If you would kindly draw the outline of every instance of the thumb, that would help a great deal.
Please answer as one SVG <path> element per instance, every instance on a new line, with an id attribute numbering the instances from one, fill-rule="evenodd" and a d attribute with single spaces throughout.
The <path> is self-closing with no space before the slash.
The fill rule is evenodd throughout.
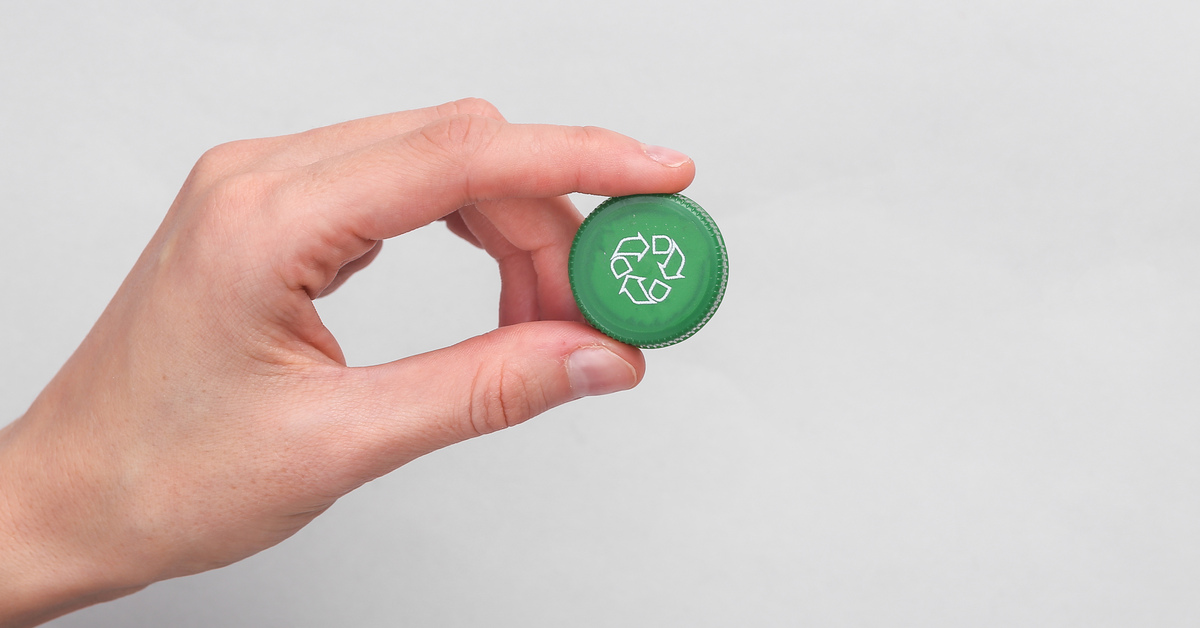
<path id="1" fill-rule="evenodd" d="M 415 458 L 445 446 L 520 423 L 555 406 L 583 397 L 610 393 L 634 387 L 644 375 L 645 363 L 640 350 L 613 340 L 580 323 L 560 321 L 538 321 L 504 327 L 447 348 L 360 370 L 368 380 L 359 390 L 367 398 L 358 400 L 360 424 L 348 432 L 367 441 L 354 444 L 356 450 L 373 458 L 374 474 L 382 475 Z"/>

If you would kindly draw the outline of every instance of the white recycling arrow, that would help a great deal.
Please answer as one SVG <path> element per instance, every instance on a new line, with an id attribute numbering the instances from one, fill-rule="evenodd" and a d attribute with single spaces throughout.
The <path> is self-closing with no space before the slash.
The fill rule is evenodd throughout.
<path id="1" fill-rule="evenodd" d="M 615 278 L 623 279 L 618 294 L 626 294 L 635 305 L 649 305 L 662 302 L 668 297 L 672 289 L 666 281 L 684 279 L 683 270 L 686 259 L 678 244 L 668 235 L 652 235 L 650 243 L 639 231 L 636 236 L 626 237 L 619 241 L 610 259 L 610 268 Z M 634 261 L 640 262 L 648 253 L 666 257 L 660 262 L 656 262 L 661 278 L 652 280 L 648 289 L 646 285 L 647 278 L 633 274 Z"/>
<path id="2" fill-rule="evenodd" d="M 632 272 L 632 266 L 625 256 L 613 256 L 610 263 L 610 267 L 614 276 L 619 279 Z M 623 270 L 618 270 L 618 266 L 623 265 Z"/>
<path id="3" fill-rule="evenodd" d="M 636 236 L 628 237 L 623 239 L 619 242 L 612 257 L 634 255 L 639 262 L 650 249 L 650 245 L 640 232 Z M 631 244 L 635 242 L 641 242 L 641 249 L 634 252 L 625 250 L 627 242 Z"/>
<path id="4" fill-rule="evenodd" d="M 649 290 L 647 291 L 647 295 L 656 303 L 665 300 L 671 291 L 671 286 L 657 279 L 654 279 Z M 655 289 L 657 288 L 661 289 L 661 296 L 655 295 Z"/>
<path id="5" fill-rule="evenodd" d="M 682 273 L 686 259 L 682 251 L 674 240 L 668 236 L 655 234 L 652 238 L 653 244 L 653 254 L 658 255 L 667 255 L 666 259 L 657 264 L 664 280 L 681 279 L 685 277 Z M 660 240 L 666 241 L 660 249 Z M 672 272 L 668 273 L 668 269 L 674 264 Z"/>
<path id="6" fill-rule="evenodd" d="M 619 293 L 628 295 L 631 300 L 634 304 L 643 305 L 653 304 L 659 302 L 652 298 L 646 288 L 644 283 L 646 278 L 629 274 L 624 277 Z M 634 280 L 635 289 L 630 291 L 630 280 Z"/>

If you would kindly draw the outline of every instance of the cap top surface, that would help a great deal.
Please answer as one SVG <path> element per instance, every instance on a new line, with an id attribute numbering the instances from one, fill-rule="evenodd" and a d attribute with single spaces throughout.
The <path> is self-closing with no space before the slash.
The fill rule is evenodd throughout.
<path id="1" fill-rule="evenodd" d="M 657 348 L 677 343 L 696 333 L 714 314 L 724 294 L 728 272 L 728 258 L 722 236 L 710 216 L 697 203 L 677 193 L 614 197 L 600 204 L 582 223 L 571 248 L 569 274 L 576 302 L 589 323 L 612 338 L 643 348 Z"/>

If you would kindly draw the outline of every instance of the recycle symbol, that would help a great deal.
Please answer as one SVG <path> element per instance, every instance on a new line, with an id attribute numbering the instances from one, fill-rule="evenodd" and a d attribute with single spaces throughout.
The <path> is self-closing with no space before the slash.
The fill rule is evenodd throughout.
<path id="1" fill-rule="evenodd" d="M 660 303 L 668 297 L 672 288 L 666 281 L 684 278 L 683 272 L 685 256 L 675 241 L 667 235 L 652 235 L 649 243 L 639 231 L 636 236 L 626 237 L 618 243 L 610 259 L 610 267 L 615 278 L 623 280 L 618 294 L 626 294 L 635 305 L 650 305 Z M 647 286 L 648 277 L 634 275 L 634 262 L 640 262 L 648 253 L 657 256 L 664 256 L 656 264 L 661 278 L 653 278 Z"/>

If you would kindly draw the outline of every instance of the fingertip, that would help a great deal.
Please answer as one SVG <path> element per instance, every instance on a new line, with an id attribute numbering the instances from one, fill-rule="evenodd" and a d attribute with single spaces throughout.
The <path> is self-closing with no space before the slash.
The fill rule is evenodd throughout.
<path id="1" fill-rule="evenodd" d="M 676 150 L 665 147 L 647 144 L 643 144 L 642 149 L 645 154 L 660 165 L 670 168 L 678 168 L 692 161 L 690 157 Z"/>
<path id="2" fill-rule="evenodd" d="M 637 378 L 637 383 L 640 383 L 645 374 L 646 368 L 646 363 L 644 354 L 642 350 L 636 347 L 615 341 L 605 336 L 605 339 L 610 350 L 614 350 L 627 362 L 634 368 Z"/>
<path id="3" fill-rule="evenodd" d="M 575 398 L 608 394 L 630 389 L 636 385 L 640 379 L 639 375 L 633 364 L 604 346 L 595 345 L 581 347 L 573 351 L 567 358 L 567 373 L 572 393 Z"/>
<path id="4" fill-rule="evenodd" d="M 661 183 L 661 189 L 645 190 L 649 192 L 678 192 L 688 187 L 695 177 L 696 166 L 694 161 L 686 154 L 671 148 L 643 143 L 640 146 L 642 154 L 653 164 L 650 168 L 654 175 Z"/>

